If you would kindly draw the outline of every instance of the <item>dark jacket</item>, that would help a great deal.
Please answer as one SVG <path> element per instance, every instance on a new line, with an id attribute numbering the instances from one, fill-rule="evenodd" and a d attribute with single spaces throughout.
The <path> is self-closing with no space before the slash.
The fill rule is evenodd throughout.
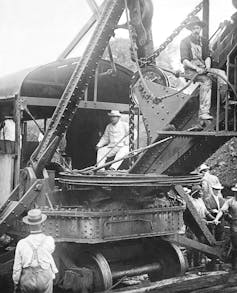
<path id="1" fill-rule="evenodd" d="M 191 42 L 195 43 L 194 39 L 193 41 L 192 39 L 192 35 L 189 35 L 189 36 L 182 40 L 180 46 L 180 50 L 181 60 L 182 64 L 185 59 L 186 59 L 192 62 L 193 58 L 191 47 Z M 207 57 L 210 57 L 210 52 L 207 40 L 201 37 L 200 36 L 200 40 L 202 49 L 202 57 L 204 62 Z"/>

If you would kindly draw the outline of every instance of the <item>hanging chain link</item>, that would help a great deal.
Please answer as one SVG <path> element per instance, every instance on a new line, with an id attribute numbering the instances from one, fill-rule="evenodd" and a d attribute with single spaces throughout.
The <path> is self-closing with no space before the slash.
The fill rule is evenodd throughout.
<path id="1" fill-rule="evenodd" d="M 135 138 L 134 134 L 135 128 L 135 107 L 136 105 L 133 96 L 132 92 L 132 88 L 130 85 L 129 102 L 129 152 L 130 152 L 135 150 Z M 134 163 L 135 158 L 133 157 L 129 159 L 129 164 L 131 167 Z"/>
<path id="2" fill-rule="evenodd" d="M 154 61 L 154 59 L 158 57 L 162 51 L 164 51 L 167 47 L 174 39 L 187 25 L 193 17 L 194 16 L 199 12 L 200 12 L 203 7 L 203 2 L 202 2 L 198 4 L 194 9 L 185 19 L 173 32 L 159 47 L 158 49 L 154 51 L 154 53 L 150 56 L 146 58 L 141 58 L 139 61 L 141 65 L 148 65 Z"/>

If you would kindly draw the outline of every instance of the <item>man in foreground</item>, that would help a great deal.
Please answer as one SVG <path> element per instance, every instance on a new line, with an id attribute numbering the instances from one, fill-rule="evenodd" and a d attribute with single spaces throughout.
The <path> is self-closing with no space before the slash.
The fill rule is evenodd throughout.
<path id="1" fill-rule="evenodd" d="M 17 245 L 15 255 L 13 270 L 13 278 L 15 293 L 19 287 L 22 293 L 31 293 L 35 292 L 40 293 L 53 293 L 53 279 L 55 278 L 55 274 L 58 272 L 52 256 L 55 246 L 54 239 L 50 236 L 46 236 L 41 230 L 41 224 L 46 220 L 47 216 L 41 213 L 40 209 L 31 209 L 23 219 L 24 223 L 30 226 L 30 235 L 25 238 L 20 240 Z"/>

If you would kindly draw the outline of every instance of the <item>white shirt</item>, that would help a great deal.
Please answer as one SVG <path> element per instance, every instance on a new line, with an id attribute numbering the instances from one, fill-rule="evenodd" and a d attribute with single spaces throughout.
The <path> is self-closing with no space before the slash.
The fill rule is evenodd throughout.
<path id="1" fill-rule="evenodd" d="M 120 120 L 114 125 L 112 123 L 108 124 L 103 135 L 97 145 L 98 147 L 102 147 L 106 145 L 109 147 L 113 147 L 118 143 L 118 145 L 116 146 L 121 147 L 129 144 L 129 140 L 128 136 L 129 132 L 129 124 Z M 123 140 L 122 139 L 124 137 L 125 137 Z M 121 140 L 120 144 L 119 141 Z"/>
<path id="2" fill-rule="evenodd" d="M 0 140 L 4 140 L 15 141 L 15 122 L 11 119 L 8 119 L 4 120 L 4 125 L 5 125 L 0 131 Z"/>
<path id="3" fill-rule="evenodd" d="M 55 275 L 58 271 L 52 256 L 53 250 L 54 252 L 55 246 L 54 240 L 51 236 L 47 236 L 42 233 L 34 233 L 19 241 L 16 247 L 14 263 L 13 268 L 13 280 L 15 284 L 18 284 L 21 274 L 23 268 L 40 266 L 41 268 L 46 270 L 51 268 L 52 273 L 52 277 L 54 280 Z M 33 257 L 33 251 L 31 245 L 37 249 L 38 260 Z M 30 246 L 29 241 L 31 244 Z"/>
<path id="4" fill-rule="evenodd" d="M 220 182 L 217 176 L 214 175 L 209 173 L 210 172 L 206 172 L 203 177 L 202 180 L 202 184 L 204 195 L 205 198 L 211 195 L 213 195 L 212 186 L 212 185 L 216 184 L 214 185 L 219 185 L 220 183 Z"/>

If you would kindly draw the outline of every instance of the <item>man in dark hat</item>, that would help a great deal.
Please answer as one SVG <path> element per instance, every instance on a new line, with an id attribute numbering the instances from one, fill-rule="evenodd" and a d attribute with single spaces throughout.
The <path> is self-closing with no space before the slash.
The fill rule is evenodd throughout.
<path id="1" fill-rule="evenodd" d="M 13 270 L 13 277 L 15 292 L 19 287 L 22 293 L 34 292 L 47 293 L 53 293 L 53 279 L 55 278 L 55 274 L 58 272 L 52 256 L 55 246 L 54 239 L 50 236 L 43 234 L 41 230 L 41 224 L 46 220 L 47 216 L 41 213 L 40 209 L 31 209 L 23 219 L 24 223 L 30 226 L 30 235 L 18 242 L 16 249 Z"/>
<path id="2" fill-rule="evenodd" d="M 186 76 L 191 79 L 194 75 L 198 73 L 199 75 L 195 80 L 196 82 L 200 82 L 200 99 L 199 118 L 203 120 L 210 120 L 214 118 L 210 115 L 211 101 L 211 93 L 212 83 L 211 78 L 207 75 L 207 71 L 220 74 L 221 76 L 226 78 L 225 72 L 221 70 L 211 68 L 211 63 L 210 52 L 208 44 L 208 41 L 201 37 L 200 34 L 202 29 L 206 24 L 195 15 L 190 21 L 186 28 L 191 31 L 190 35 L 181 41 L 180 50 L 181 57 L 181 61 L 184 66 Z M 221 97 L 224 101 L 227 91 L 227 86 L 224 81 L 220 78 L 217 79 L 220 84 L 220 91 Z"/>
<path id="3" fill-rule="evenodd" d="M 237 270 L 237 184 L 234 185 L 231 190 L 233 191 L 234 195 L 234 196 L 226 201 L 217 215 L 214 222 L 215 222 L 216 225 L 218 225 L 219 221 L 225 212 L 229 212 L 231 220 L 231 233 L 232 249 L 233 247 L 232 254 L 232 266 L 234 270 Z"/>

